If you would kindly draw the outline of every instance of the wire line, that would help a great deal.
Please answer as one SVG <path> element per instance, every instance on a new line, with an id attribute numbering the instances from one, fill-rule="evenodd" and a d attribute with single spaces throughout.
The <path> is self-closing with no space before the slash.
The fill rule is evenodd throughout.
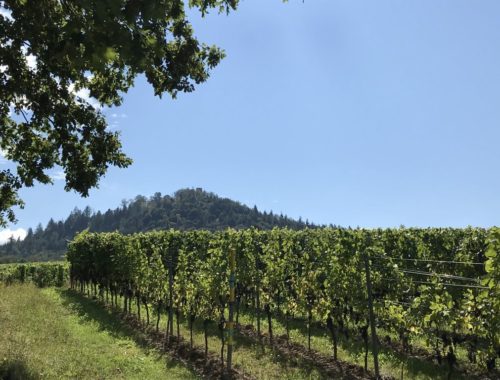
<path id="1" fill-rule="evenodd" d="M 435 285 L 433 286 L 439 285 L 456 287 L 463 288 L 469 288 L 486 289 L 490 289 L 487 287 L 475 285 L 461 284 L 444 283 L 444 282 L 435 283 L 431 282 L 419 281 L 410 279 L 407 281 L 412 282 L 410 283 L 401 284 L 401 286 L 407 286 L 412 284 L 416 284 Z M 394 278 L 385 278 L 384 281 L 388 281 L 400 283 L 402 279 Z"/>
<path id="2" fill-rule="evenodd" d="M 387 270 L 390 272 L 411 274 L 418 275 L 433 277 L 443 278 L 452 280 L 467 281 L 478 283 L 480 282 L 480 279 L 461 276 L 449 274 L 441 273 L 435 273 L 418 270 L 408 269 L 405 268 L 401 269 L 383 267 L 375 265 L 371 267 L 379 270 Z"/>
<path id="3" fill-rule="evenodd" d="M 455 264 L 474 265 L 483 265 L 486 263 L 474 262 L 453 261 L 443 260 L 419 259 L 404 258 L 390 257 L 386 257 L 378 255 L 376 256 L 372 256 L 372 258 L 378 258 L 388 260 L 397 260 L 410 261 L 423 262 L 444 263 Z"/>

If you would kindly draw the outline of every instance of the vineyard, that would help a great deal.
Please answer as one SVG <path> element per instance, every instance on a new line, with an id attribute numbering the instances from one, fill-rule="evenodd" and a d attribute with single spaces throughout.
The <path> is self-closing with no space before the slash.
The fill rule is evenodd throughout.
<path id="1" fill-rule="evenodd" d="M 70 280 L 71 288 L 100 299 L 128 314 L 135 313 L 139 321 L 159 331 L 161 316 L 166 314 L 165 346 L 179 336 L 179 315 L 188 320 L 190 345 L 193 346 L 193 325 L 202 320 L 205 338 L 205 357 L 208 353 L 207 332 L 214 324 L 220 331 L 220 360 L 227 376 L 232 376 L 233 337 L 236 332 L 254 337 L 260 344 L 274 346 L 282 341 L 293 347 L 289 326 L 303 323 L 307 338 L 302 351 L 311 352 L 311 330 L 324 329 L 331 338 L 331 359 L 337 361 L 338 341 L 361 340 L 365 350 L 364 369 L 367 374 L 369 356 L 374 358 L 374 377 L 379 376 L 378 350 L 383 346 L 405 354 L 421 354 L 447 367 L 449 377 L 467 367 L 497 378 L 500 350 L 500 229 L 408 229 L 402 228 L 385 230 L 311 229 L 296 231 L 285 229 L 211 232 L 201 231 L 161 231 L 127 235 L 116 233 L 81 233 L 69 244 Z M 286 329 L 284 336 L 276 336 L 272 323 L 281 320 Z M 251 326 L 238 323 L 247 313 L 252 313 Z"/>
<path id="2" fill-rule="evenodd" d="M 9 285 L 16 283 L 32 283 L 39 287 L 47 287 L 52 286 L 61 287 L 67 283 L 69 274 L 69 267 L 68 263 L 60 262 L 37 263 L 15 264 L 0 264 L 0 282 Z"/>

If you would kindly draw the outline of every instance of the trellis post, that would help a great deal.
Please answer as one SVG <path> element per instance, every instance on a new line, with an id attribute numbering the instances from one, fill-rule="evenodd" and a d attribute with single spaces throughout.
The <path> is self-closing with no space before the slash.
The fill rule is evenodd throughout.
<path id="1" fill-rule="evenodd" d="M 228 348 L 227 355 L 227 374 L 228 378 L 231 378 L 232 370 L 232 357 L 233 347 L 234 325 L 233 319 L 234 319 L 235 288 L 235 278 L 236 260 L 235 249 L 231 247 L 229 251 L 229 267 L 230 271 L 229 280 L 229 287 L 230 291 L 229 298 L 229 316 L 227 324 L 227 330 L 228 334 L 227 339 L 227 344 Z"/>
<path id="2" fill-rule="evenodd" d="M 370 325 L 371 329 L 372 347 L 372 351 L 374 359 L 374 366 L 376 378 L 378 379 L 380 378 L 378 356 L 378 342 L 376 332 L 375 317 L 373 309 L 372 289 L 370 269 L 369 260 L 369 256 L 365 251 L 364 257 L 366 277 L 366 282 L 368 299 L 369 315 Z"/>

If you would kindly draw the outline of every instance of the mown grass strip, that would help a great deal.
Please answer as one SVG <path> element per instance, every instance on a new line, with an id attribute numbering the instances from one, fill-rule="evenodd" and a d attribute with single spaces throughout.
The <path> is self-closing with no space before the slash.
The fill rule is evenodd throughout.
<path id="1" fill-rule="evenodd" d="M 29 285 L 19 285 L 6 287 L 0 285 L 0 378 L 31 380 L 38 379 L 196 379 L 195 374 L 175 361 L 168 359 L 157 351 L 142 347 L 133 339 L 133 332 L 97 304 L 91 302 L 83 303 L 70 302 L 64 295 L 65 290 L 51 288 L 39 289 Z"/>

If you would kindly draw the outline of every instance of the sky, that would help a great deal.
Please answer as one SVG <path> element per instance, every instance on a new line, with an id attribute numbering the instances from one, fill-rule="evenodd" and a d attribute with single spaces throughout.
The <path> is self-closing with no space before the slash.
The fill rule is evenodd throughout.
<path id="1" fill-rule="evenodd" d="M 285 4 L 278 0 L 243 0 L 237 11 L 227 15 L 212 14 L 204 18 L 193 12 L 193 23 L 199 40 L 225 48 L 227 56 L 212 72 L 210 79 L 190 94 L 180 94 L 176 100 L 155 98 L 152 89 L 143 78 L 138 78 L 120 108 L 104 110 L 111 127 L 121 132 L 124 150 L 135 162 L 127 169 L 111 169 L 87 199 L 63 190 L 63 176 L 55 169 L 53 186 L 39 185 L 21 192 L 27 207 L 17 211 L 18 223 L 0 233 L 0 237 L 16 229 L 24 229 L 67 217 L 73 208 L 89 206 L 97 211 L 118 207 L 123 199 L 131 199 L 137 195 L 170 194 L 181 188 L 198 187 L 249 205 L 317 223 L 356 227 L 441 226 L 463 227 L 469 225 L 487 227 L 500 224 L 500 22 L 500 1 L 424 0 L 420 1 L 292 0 Z"/>

